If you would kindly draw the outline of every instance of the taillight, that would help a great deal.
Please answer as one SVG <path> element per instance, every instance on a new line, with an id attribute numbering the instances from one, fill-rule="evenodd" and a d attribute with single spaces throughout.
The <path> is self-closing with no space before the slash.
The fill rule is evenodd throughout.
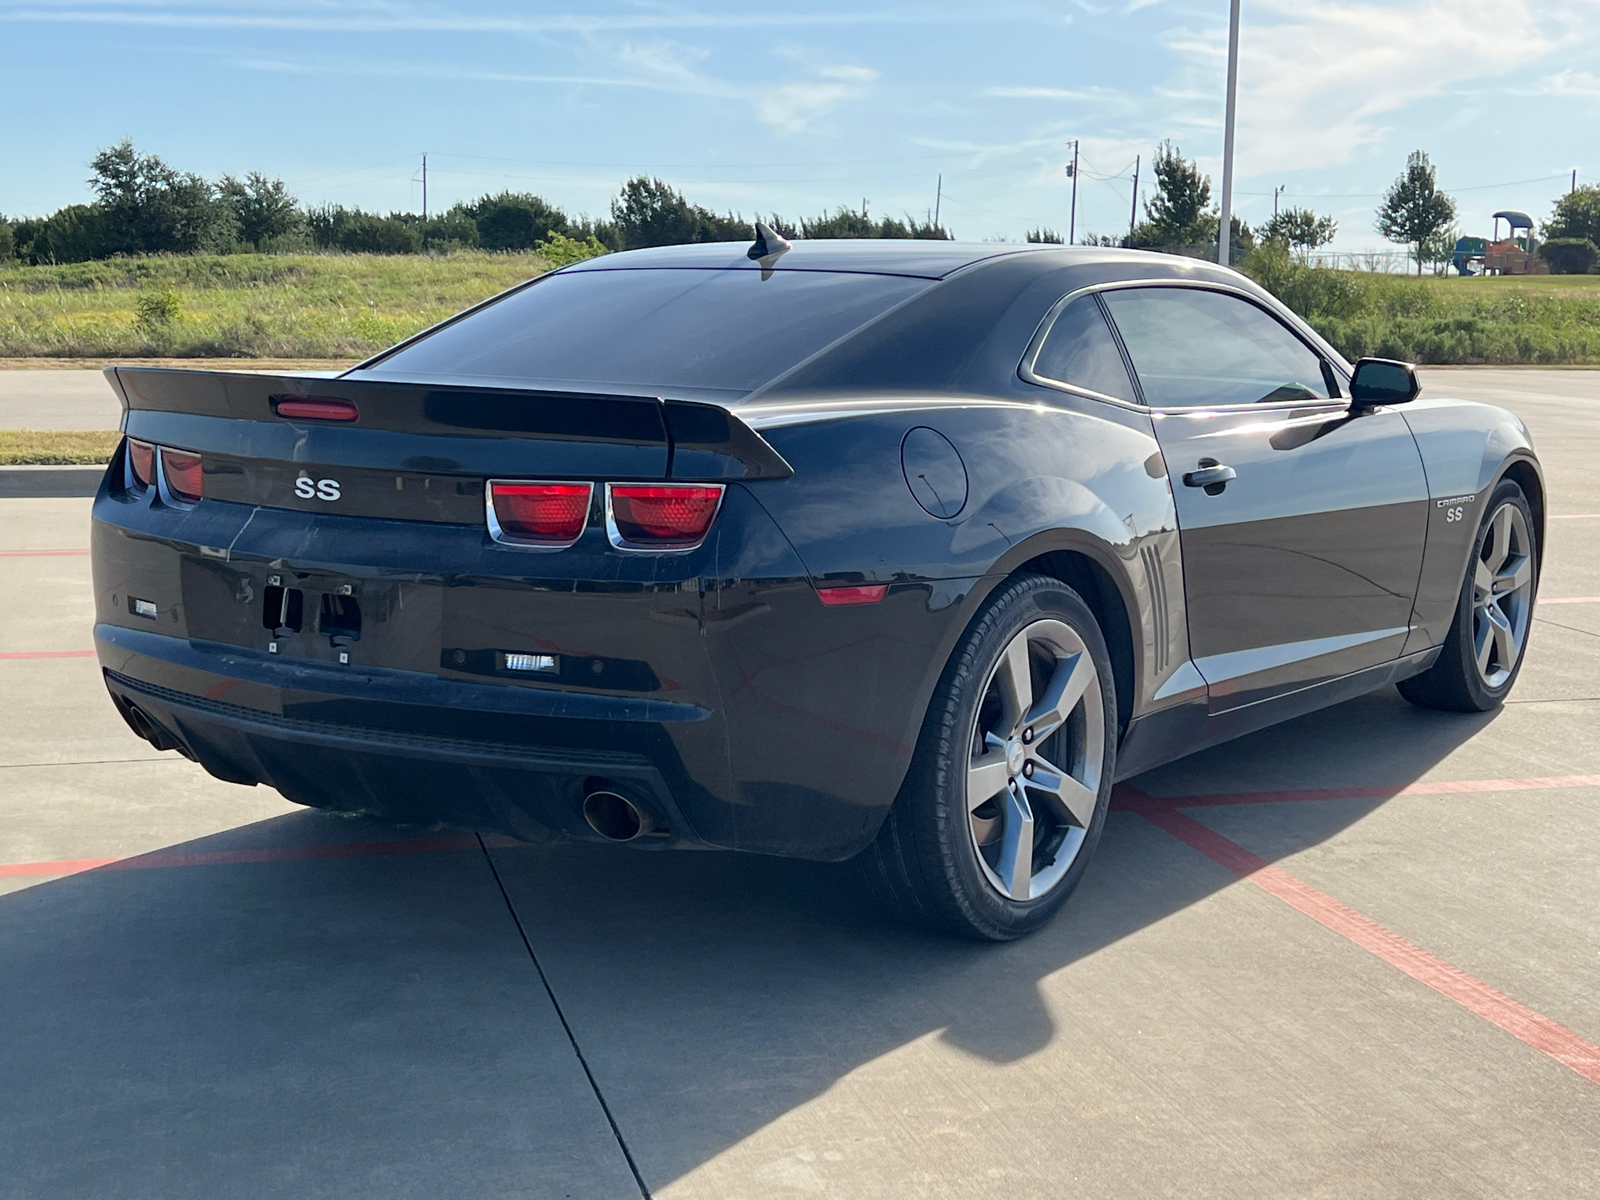
<path id="1" fill-rule="evenodd" d="M 703 541 L 717 513 L 724 491 L 723 485 L 660 485 L 609 484 L 607 488 L 608 531 L 613 545 L 625 549 L 650 550 L 675 550 L 692 549 Z"/>
<path id="2" fill-rule="evenodd" d="M 127 442 L 127 458 L 128 466 L 133 482 L 140 488 L 148 488 L 154 480 L 154 459 L 155 447 L 150 443 L 130 438 Z"/>
<path id="3" fill-rule="evenodd" d="M 586 525 L 593 485 L 588 483 L 556 483 L 490 481 L 486 485 L 486 514 L 491 537 L 500 542 L 553 549 L 565 548 L 576 542 Z"/>
<path id="4" fill-rule="evenodd" d="M 161 446 L 160 451 L 161 470 L 167 491 L 178 501 L 190 504 L 196 503 L 202 498 L 203 486 L 201 455 Z"/>

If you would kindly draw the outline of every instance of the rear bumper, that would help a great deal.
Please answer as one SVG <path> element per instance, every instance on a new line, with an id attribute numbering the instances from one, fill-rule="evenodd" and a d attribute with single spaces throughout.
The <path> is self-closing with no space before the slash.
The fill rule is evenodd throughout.
<path id="1" fill-rule="evenodd" d="M 104 486 L 96 500 L 92 536 L 99 655 L 112 696 L 138 731 L 142 720 L 223 780 L 269 784 L 300 803 L 408 821 L 439 822 L 526 838 L 594 836 L 579 812 L 588 786 L 624 791 L 668 832 L 649 843 L 710 846 L 824 860 L 847 858 L 870 842 L 902 782 L 937 674 L 974 603 L 977 579 L 894 584 L 879 605 L 825 608 L 788 541 L 745 488 L 730 486 L 710 540 L 684 555 L 622 555 L 599 533 L 558 554 L 527 554 L 494 543 L 479 526 L 301 513 L 207 499 L 186 512 L 124 498 Z M 512 676 L 511 653 L 553 657 L 559 667 L 546 677 Z M 300 623 L 283 618 L 273 598 L 292 588 L 304 597 Z M 360 615 L 352 630 L 326 604 L 344 596 Z"/>
<path id="2" fill-rule="evenodd" d="M 162 749 L 176 749 L 199 762 L 213 775 L 233 783 L 270 785 L 292 801 L 335 811 L 367 814 L 402 823 L 445 824 L 533 841 L 567 839 L 601 841 L 580 816 L 584 795 L 601 787 L 621 791 L 652 816 L 661 834 L 638 839 L 641 846 L 705 846 L 679 805 L 661 770 L 648 754 L 619 750 L 550 747 L 356 725 L 258 710 L 155 684 L 106 668 L 104 675 L 112 700 L 134 731 Z M 130 664 L 126 649 L 101 640 L 101 654 L 145 672 L 163 660 L 147 655 Z M 432 709 L 417 705 L 409 716 L 437 723 L 444 712 L 497 715 L 494 710 Z M 211 691 L 230 691 L 226 681 Z"/>

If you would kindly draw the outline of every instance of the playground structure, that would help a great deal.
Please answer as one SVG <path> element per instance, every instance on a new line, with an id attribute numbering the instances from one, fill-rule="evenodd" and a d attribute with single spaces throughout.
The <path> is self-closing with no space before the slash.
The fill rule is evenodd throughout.
<path id="1" fill-rule="evenodd" d="M 1534 234 L 1534 223 L 1527 214 L 1514 211 L 1502 211 L 1494 213 L 1491 239 L 1462 237 L 1457 240 L 1452 257 L 1452 264 L 1458 275 L 1535 275 L 1547 273 L 1548 267 L 1536 256 L 1537 244 Z M 1499 236 L 1499 222 L 1507 221 L 1507 235 L 1503 240 Z"/>

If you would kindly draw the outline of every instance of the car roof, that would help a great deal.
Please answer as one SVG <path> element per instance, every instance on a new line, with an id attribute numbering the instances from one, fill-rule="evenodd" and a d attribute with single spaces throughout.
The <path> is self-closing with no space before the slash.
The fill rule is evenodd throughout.
<path id="1" fill-rule="evenodd" d="M 885 239 L 796 240 L 770 266 L 774 271 L 801 270 L 904 275 L 938 280 L 975 263 L 1006 256 L 1064 249 L 1054 244 L 963 243 L 940 240 Z M 763 269 L 760 263 L 747 257 L 745 242 L 718 242 L 648 248 L 604 255 L 564 268 L 565 272 L 641 269 Z"/>

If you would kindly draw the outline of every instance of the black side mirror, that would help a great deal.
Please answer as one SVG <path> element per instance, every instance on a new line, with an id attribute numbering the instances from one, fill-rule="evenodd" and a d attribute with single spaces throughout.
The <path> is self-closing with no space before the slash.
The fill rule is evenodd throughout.
<path id="1" fill-rule="evenodd" d="M 1375 358 L 1363 358 L 1356 363 L 1349 387 L 1351 400 L 1357 404 L 1401 404 L 1413 400 L 1420 392 L 1421 388 L 1413 366 L 1404 362 Z"/>

